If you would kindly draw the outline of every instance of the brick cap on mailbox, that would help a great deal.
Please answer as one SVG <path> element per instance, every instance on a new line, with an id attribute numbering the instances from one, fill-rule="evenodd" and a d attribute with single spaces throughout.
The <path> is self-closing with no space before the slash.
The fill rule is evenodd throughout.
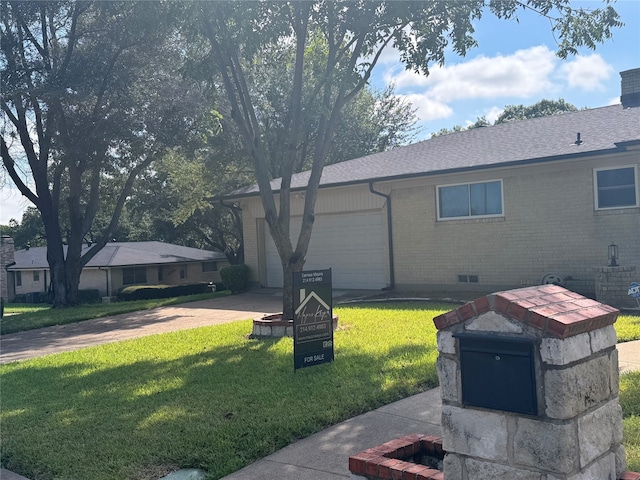
<path id="1" fill-rule="evenodd" d="M 565 338 L 598 329 L 615 323 L 619 314 L 618 310 L 608 305 L 598 302 L 556 285 L 542 285 L 499 292 L 478 298 L 454 310 L 433 318 L 436 329 L 441 330 L 466 321 L 491 311 L 501 314 L 509 318 L 530 326 L 554 337 Z"/>

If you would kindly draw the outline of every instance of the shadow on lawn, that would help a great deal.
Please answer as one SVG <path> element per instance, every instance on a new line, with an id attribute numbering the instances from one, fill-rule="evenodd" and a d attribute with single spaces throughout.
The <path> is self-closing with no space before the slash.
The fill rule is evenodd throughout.
<path id="1" fill-rule="evenodd" d="M 299 439 L 333 424 L 437 384 L 435 369 L 425 366 L 434 363 L 434 348 L 410 345 L 395 348 L 376 358 L 354 350 L 336 352 L 336 362 L 293 372 L 291 339 L 269 340 L 244 340 L 236 344 L 211 347 L 205 342 L 193 342 L 192 351 L 171 360 L 152 358 L 153 349 L 160 347 L 149 340 L 144 360 L 106 368 L 92 358 L 93 349 L 68 363 L 52 368 L 46 360 L 13 364 L 3 367 L 2 386 L 2 464 L 26 475 L 33 480 L 60 478 L 78 479 L 145 478 L 145 466 L 157 470 L 158 465 L 204 468 L 214 479 L 226 475 Z M 104 346 L 101 355 L 108 354 L 110 346 Z"/>

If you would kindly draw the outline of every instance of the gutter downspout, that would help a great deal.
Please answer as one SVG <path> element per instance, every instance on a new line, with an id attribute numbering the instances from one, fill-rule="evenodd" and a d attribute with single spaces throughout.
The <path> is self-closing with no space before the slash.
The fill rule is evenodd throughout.
<path id="1" fill-rule="evenodd" d="M 389 258 L 390 281 L 390 285 L 382 289 L 386 291 L 395 289 L 395 274 L 393 248 L 392 213 L 391 196 L 378 191 L 374 190 L 373 185 L 373 180 L 368 183 L 369 187 L 369 191 L 373 194 L 384 197 L 386 199 L 387 219 Z"/>
<path id="2" fill-rule="evenodd" d="M 98 267 L 98 269 L 105 272 L 106 284 L 106 296 L 108 297 L 112 296 L 110 295 L 109 284 L 109 270 L 107 269 L 103 269 L 103 267 Z"/>

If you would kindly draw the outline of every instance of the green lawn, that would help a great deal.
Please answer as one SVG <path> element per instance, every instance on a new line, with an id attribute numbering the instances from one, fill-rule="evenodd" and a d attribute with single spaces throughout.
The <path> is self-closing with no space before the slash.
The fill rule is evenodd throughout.
<path id="1" fill-rule="evenodd" d="M 435 335 L 432 317 L 454 306 L 419 304 L 336 307 L 341 326 L 335 335 L 336 362 L 293 372 L 292 339 L 264 341 L 247 339 L 252 322 L 246 321 L 149 337 L 0 366 L 2 397 L 2 464 L 34 480 L 58 478 L 73 479 L 149 479 L 161 477 L 157 472 L 176 467 L 200 467 L 218 479 L 303 437 L 358 414 L 437 385 Z"/>
<path id="2" fill-rule="evenodd" d="M 615 326 L 616 331 L 619 342 L 623 342 L 640 339 L 640 314 L 621 314 L 618 318 L 614 326 Z"/>
<path id="3" fill-rule="evenodd" d="M 245 321 L 142 338 L 0 366 L 2 401 L 0 416 L 3 431 L 0 440 L 2 465 L 35 480 L 62 478 L 71 480 L 126 479 L 155 480 L 174 468 L 199 467 L 210 473 L 212 480 L 226 475 L 297 440 L 350 417 L 437 385 L 434 316 L 457 306 L 412 302 L 335 307 L 341 326 L 335 334 L 336 362 L 293 372 L 292 339 L 268 340 L 247 339 L 252 322 Z M 621 377 L 621 401 L 624 412 L 625 440 L 629 469 L 640 470 L 640 372 Z M 624 326 L 630 338 L 639 338 L 640 317 L 626 315 L 615 327 Z"/>
<path id="4" fill-rule="evenodd" d="M 640 371 L 621 375 L 620 382 L 620 401 L 623 411 L 624 419 L 623 423 L 624 431 L 624 442 L 626 450 L 627 464 L 627 470 L 640 472 Z"/>

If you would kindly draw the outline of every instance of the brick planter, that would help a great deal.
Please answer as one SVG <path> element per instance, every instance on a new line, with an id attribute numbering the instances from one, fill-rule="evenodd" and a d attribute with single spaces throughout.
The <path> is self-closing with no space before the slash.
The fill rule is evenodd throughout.
<path id="1" fill-rule="evenodd" d="M 442 461 L 446 453 L 442 447 L 442 438 L 413 433 L 356 454 L 349 457 L 349 469 L 353 480 L 361 479 L 376 480 L 461 480 L 458 478 L 447 478 L 442 471 Z M 624 472 L 619 480 L 640 480 L 640 473 L 634 472 Z M 437 469 L 430 466 L 436 465 Z"/>
<path id="2" fill-rule="evenodd" d="M 443 480 L 442 463 L 444 456 L 441 439 L 437 437 L 415 434 L 405 436 L 366 450 L 350 457 L 349 462 L 349 467 L 353 479 L 380 480 Z"/>
<path id="3" fill-rule="evenodd" d="M 283 320 L 281 312 L 277 314 L 266 315 L 253 320 L 252 338 L 280 338 L 286 336 L 293 337 L 293 320 Z M 333 329 L 336 330 L 338 325 L 338 316 L 333 314 Z"/>

